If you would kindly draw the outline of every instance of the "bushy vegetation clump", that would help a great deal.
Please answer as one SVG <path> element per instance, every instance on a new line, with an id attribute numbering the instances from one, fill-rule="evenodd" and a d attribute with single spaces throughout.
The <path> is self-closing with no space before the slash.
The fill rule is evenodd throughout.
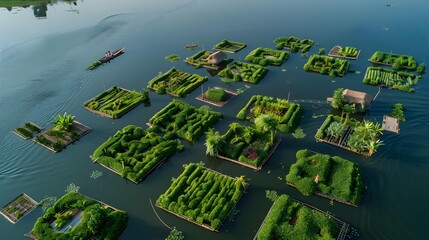
<path id="1" fill-rule="evenodd" d="M 241 120 L 248 120 L 253 122 L 258 116 L 266 114 L 273 117 L 277 120 L 277 127 L 276 127 L 279 131 L 287 133 L 292 132 L 296 129 L 301 119 L 303 111 L 299 104 L 291 103 L 284 99 L 281 99 L 259 95 L 254 95 L 249 101 L 239 112 L 236 117 Z"/>
<path id="2" fill-rule="evenodd" d="M 391 116 L 396 118 L 401 121 L 405 122 L 406 121 L 404 113 L 403 113 L 405 109 L 401 103 L 397 103 L 392 105 L 392 111 Z"/>
<path id="3" fill-rule="evenodd" d="M 93 154 L 92 157 L 96 162 L 114 170 L 123 177 L 131 180 L 135 182 L 139 182 L 163 160 L 173 155 L 178 151 L 183 150 L 183 144 L 167 135 L 161 136 L 150 130 L 145 131 L 140 127 L 129 125 L 119 131 L 109 138 L 96 149 Z"/>
<path id="4" fill-rule="evenodd" d="M 232 65 L 228 66 L 224 69 L 218 74 L 221 79 L 228 82 L 231 81 L 237 82 L 240 81 L 248 82 L 256 84 L 265 77 L 268 72 L 268 69 L 259 65 L 255 64 L 251 64 L 242 62 L 234 62 Z"/>
<path id="5" fill-rule="evenodd" d="M 289 196 L 282 194 L 275 201 L 258 234 L 256 239 L 261 240 L 275 240 L 298 239 L 306 239 L 335 240 L 338 233 L 338 227 L 334 220 L 329 216 L 324 213 L 317 211 L 292 200 Z"/>
<path id="6" fill-rule="evenodd" d="M 177 137 L 191 142 L 195 142 L 210 128 L 222 118 L 222 114 L 218 112 L 212 111 L 206 106 L 198 108 L 184 102 L 176 100 L 173 100 L 166 106 L 149 119 L 149 123 L 151 124 L 155 131 L 161 132 L 165 135 L 172 137 Z"/>
<path id="7" fill-rule="evenodd" d="M 312 55 L 304 66 L 304 70 L 307 71 L 311 71 L 320 73 L 324 75 L 328 75 L 332 77 L 343 76 L 349 71 L 349 67 L 350 65 L 348 61 L 343 59 L 336 58 L 322 55 Z"/>
<path id="8" fill-rule="evenodd" d="M 213 101 L 221 102 L 226 100 L 228 98 L 228 94 L 226 93 L 224 89 L 218 88 L 213 88 L 211 89 L 210 89 L 205 93 L 205 97 Z"/>
<path id="9" fill-rule="evenodd" d="M 310 39 L 302 39 L 302 40 L 293 36 L 289 37 L 280 37 L 275 39 L 273 43 L 276 43 L 276 47 L 278 50 L 282 50 L 286 48 L 290 49 L 291 52 L 296 52 L 300 51 L 303 53 L 307 53 L 313 45 L 314 41 Z"/>
<path id="10" fill-rule="evenodd" d="M 247 187 L 244 176 L 233 178 L 207 169 L 198 164 L 191 163 L 186 165 L 184 171 L 173 181 L 171 185 L 156 201 L 157 206 L 179 215 L 196 224 L 201 225 L 213 230 L 217 230 L 221 227 L 222 223 L 228 216 L 232 209 L 239 201 Z"/>
<path id="11" fill-rule="evenodd" d="M 126 213 L 122 211 L 113 209 L 94 200 L 78 193 L 68 193 L 59 199 L 52 207 L 48 208 L 45 214 L 37 220 L 32 230 L 32 234 L 39 239 L 57 239 L 61 240 L 72 239 L 90 239 L 94 236 L 101 239 L 118 239 L 126 226 L 128 217 Z M 67 231 L 61 232 L 57 231 L 49 222 L 53 221 L 56 228 L 61 228 L 80 212 L 83 212 L 80 222 L 75 227 L 70 227 Z"/>
<path id="12" fill-rule="evenodd" d="M 276 50 L 268 48 L 256 48 L 256 49 L 249 53 L 245 58 L 245 60 L 250 62 L 264 66 L 271 65 L 278 66 L 282 65 L 282 63 L 288 59 L 289 55 L 286 51 Z"/>
<path id="13" fill-rule="evenodd" d="M 369 61 L 373 63 L 386 65 L 391 66 L 392 66 L 393 70 L 406 70 L 413 71 L 417 70 L 418 64 L 417 66 L 417 62 L 414 57 L 405 55 L 389 53 L 376 51 L 371 57 Z"/>
<path id="14" fill-rule="evenodd" d="M 164 94 L 165 92 L 178 97 L 183 97 L 192 91 L 208 79 L 207 77 L 204 77 L 197 74 L 192 74 L 184 72 L 174 68 L 171 68 L 169 71 L 154 78 L 148 82 L 148 88 L 155 91 L 159 94 Z"/>
<path id="15" fill-rule="evenodd" d="M 305 195 L 310 195 L 317 191 L 319 191 L 325 194 L 356 205 L 360 203 L 362 188 L 362 179 L 359 166 L 345 159 L 335 156 L 331 157 L 327 155 L 312 152 L 306 149 L 300 150 L 296 153 L 297 163 L 292 164 L 289 172 L 286 176 L 286 181 L 291 184 L 297 187 L 297 189 Z"/>
<path id="16" fill-rule="evenodd" d="M 408 92 L 415 92 L 413 86 L 417 84 L 421 78 L 421 77 L 408 72 L 399 71 L 378 67 L 368 67 L 364 76 L 363 83 L 373 85 L 373 86 L 380 85 L 384 85 L 392 89 L 397 89 L 401 91 Z"/>

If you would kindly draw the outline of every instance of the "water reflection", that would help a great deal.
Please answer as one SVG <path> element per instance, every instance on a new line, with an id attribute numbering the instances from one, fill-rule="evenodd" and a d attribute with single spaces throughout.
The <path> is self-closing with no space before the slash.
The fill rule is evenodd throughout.
<path id="1" fill-rule="evenodd" d="M 32 5 L 34 1 L 30 0 L 26 0 L 28 1 L 11 1 L 13 2 L 7 4 L 3 3 L 0 2 L 0 8 L 2 7 L 6 8 L 11 13 L 14 9 L 18 8 L 18 9 L 31 7 L 33 11 L 34 16 L 37 18 L 47 18 L 48 6 L 52 6 L 61 2 L 65 2 L 65 3 L 69 4 L 70 8 L 69 10 L 66 10 L 66 12 L 74 12 L 79 15 L 79 11 L 77 8 L 77 0 L 51 0 L 41 1 L 43 2 L 38 1 L 37 4 Z M 13 14 L 17 14 L 16 10 Z M 79 1 L 83 2 L 83 0 Z"/>

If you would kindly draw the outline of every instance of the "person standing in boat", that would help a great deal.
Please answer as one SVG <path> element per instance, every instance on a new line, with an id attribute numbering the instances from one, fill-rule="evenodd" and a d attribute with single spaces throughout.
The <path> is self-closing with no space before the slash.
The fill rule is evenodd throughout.
<path id="1" fill-rule="evenodd" d="M 113 55 L 109 50 L 107 53 L 108 58 L 109 57 L 113 56 Z"/>

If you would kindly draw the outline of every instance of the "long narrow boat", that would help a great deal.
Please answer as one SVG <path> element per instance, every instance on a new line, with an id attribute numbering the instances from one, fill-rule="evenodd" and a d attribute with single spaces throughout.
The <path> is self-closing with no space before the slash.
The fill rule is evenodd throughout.
<path id="1" fill-rule="evenodd" d="M 88 65 L 87 70 L 92 70 L 105 63 L 108 62 L 113 59 L 119 56 L 124 53 L 124 49 L 126 48 L 122 48 L 113 52 L 111 56 L 105 56 L 94 62 L 89 66 Z"/>

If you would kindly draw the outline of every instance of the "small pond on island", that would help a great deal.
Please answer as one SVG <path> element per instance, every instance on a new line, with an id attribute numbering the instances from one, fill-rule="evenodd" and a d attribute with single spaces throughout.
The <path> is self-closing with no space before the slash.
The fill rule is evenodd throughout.
<path id="1" fill-rule="evenodd" d="M 182 231 L 186 239 L 253 239 L 272 203 L 265 197 L 265 190 L 273 190 L 331 213 L 352 226 L 359 234 L 358 239 L 375 240 L 426 239 L 429 234 L 427 223 L 429 192 L 427 187 L 429 132 L 427 125 L 429 121 L 429 74 L 425 74 L 413 93 L 382 89 L 366 118 L 382 123 L 383 115 L 389 115 L 395 102 L 404 104 L 406 121 L 400 123 L 400 134 L 385 132 L 381 137 L 385 144 L 370 159 L 315 140 L 314 135 L 332 109 L 324 102 L 338 88 L 348 88 L 375 96 L 379 88 L 362 83 L 366 68 L 372 65 L 367 61 L 376 50 L 414 56 L 418 62 L 429 64 L 427 45 L 429 39 L 428 22 L 428 0 L 398 1 L 365 0 L 359 1 L 321 0 L 275 0 L 267 1 L 187 0 L 141 1 L 87 0 L 67 1 L 58 0 L 44 6 L 19 8 L 0 8 L 0 206 L 4 205 L 23 191 L 37 201 L 49 196 L 61 198 L 70 182 L 79 186 L 81 193 L 129 213 L 128 224 L 120 239 L 165 239 L 170 231 L 158 219 L 152 209 L 150 201 L 154 202 L 183 170 L 183 164 L 202 161 L 207 167 L 231 176 L 245 175 L 250 185 L 237 207 L 239 211 L 232 221 L 227 220 L 218 233 L 211 232 L 157 209 L 159 215 L 165 223 Z M 252 95 L 264 95 L 293 100 L 321 100 L 320 109 L 309 103 L 300 103 L 304 111 L 300 126 L 307 135 L 304 139 L 294 139 L 291 134 L 283 134 L 281 144 L 261 170 L 257 172 L 230 162 L 211 158 L 205 155 L 204 136 L 195 144 L 184 143 L 185 151 L 174 155 L 138 185 L 124 179 L 91 161 L 90 156 L 98 146 L 120 129 L 131 124 L 145 128 L 147 120 L 170 102 L 173 97 L 150 92 L 151 104 L 139 106 L 120 118 L 115 120 L 101 117 L 84 109 L 84 102 L 115 85 L 127 89 L 140 91 L 147 86 L 148 81 L 171 67 L 209 77 L 208 81 L 185 97 L 183 101 L 198 107 L 205 103 L 195 99 L 202 91 L 217 86 L 235 91 L 239 89 L 246 89 L 222 108 L 210 106 L 213 110 L 222 112 L 224 118 L 215 125 L 215 130 L 224 133 Z M 308 54 L 291 53 L 288 60 L 280 66 L 267 66 L 269 73 L 257 84 L 245 88 L 245 83 L 225 83 L 203 69 L 195 69 L 183 61 L 171 62 L 164 57 L 176 53 L 182 60 L 204 49 L 212 51 L 212 47 L 223 39 L 246 43 L 247 47 L 229 57 L 242 62 L 249 52 L 259 47 L 275 48 L 274 38 L 291 36 L 313 39 L 315 43 Z M 362 201 L 358 208 L 347 206 L 315 196 L 307 197 L 285 184 L 285 178 L 298 150 L 306 148 L 316 152 L 342 157 L 360 165 L 365 187 Z M 71 114 L 93 131 L 57 154 L 13 134 L 12 130 L 30 121 L 46 129 L 54 115 L 66 113 Z M 327 53 L 334 45 L 357 47 L 361 51 L 357 60 L 350 60 L 351 66 L 356 72 L 335 78 L 302 70 L 307 58 L 323 47 Z M 37 208 L 14 225 L 0 217 L 1 239 L 24 239 L 42 212 L 41 208 Z M 112 51 L 125 46 L 124 54 L 92 71 L 85 70 L 88 65 L 103 56 L 106 51 Z M 199 45 L 195 50 L 187 50 L 184 46 L 191 43 Z M 90 177 L 94 171 L 100 171 L 103 175 L 96 179 Z"/>

